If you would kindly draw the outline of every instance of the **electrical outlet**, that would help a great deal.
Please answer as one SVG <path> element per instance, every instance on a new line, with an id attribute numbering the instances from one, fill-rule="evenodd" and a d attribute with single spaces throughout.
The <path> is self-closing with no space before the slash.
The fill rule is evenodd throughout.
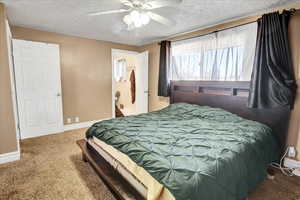
<path id="1" fill-rule="evenodd" d="M 75 121 L 76 123 L 80 122 L 79 117 L 75 117 Z"/>
<path id="2" fill-rule="evenodd" d="M 295 147 L 291 146 L 290 146 L 288 150 L 288 157 L 292 158 L 296 157 L 296 151 Z"/>
<path id="3" fill-rule="evenodd" d="M 68 124 L 72 123 L 72 119 L 71 118 L 67 118 L 67 122 Z"/>

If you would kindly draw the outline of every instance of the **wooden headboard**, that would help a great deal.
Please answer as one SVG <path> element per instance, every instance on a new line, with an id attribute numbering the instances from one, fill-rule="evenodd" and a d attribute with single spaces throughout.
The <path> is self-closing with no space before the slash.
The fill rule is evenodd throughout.
<path id="1" fill-rule="evenodd" d="M 242 82 L 220 81 L 171 81 L 171 93 L 170 102 L 172 103 L 185 102 L 194 104 L 203 105 L 214 107 L 222 108 L 230 112 L 238 115 L 246 119 L 254 120 L 265 124 L 272 128 L 278 139 L 282 149 L 285 147 L 290 112 L 288 108 L 264 109 L 251 109 L 247 107 L 247 102 L 249 91 L 249 82 Z"/>

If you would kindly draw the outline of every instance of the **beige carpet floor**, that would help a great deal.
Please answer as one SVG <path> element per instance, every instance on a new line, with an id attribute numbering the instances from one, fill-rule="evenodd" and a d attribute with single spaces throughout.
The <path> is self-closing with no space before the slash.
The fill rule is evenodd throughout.
<path id="1" fill-rule="evenodd" d="M 20 161 L 0 165 L 0 200 L 25 200 L 29 199 L 40 200 L 113 200 L 114 198 L 108 189 L 104 184 L 97 176 L 89 165 L 81 160 L 81 153 L 75 142 L 84 137 L 85 129 L 71 131 L 59 134 L 24 140 L 21 143 L 22 152 Z M 267 180 L 258 186 L 255 191 L 251 192 L 249 196 L 249 200 L 300 200 L 300 178 L 292 177 L 286 177 L 278 173 L 275 180 Z"/>

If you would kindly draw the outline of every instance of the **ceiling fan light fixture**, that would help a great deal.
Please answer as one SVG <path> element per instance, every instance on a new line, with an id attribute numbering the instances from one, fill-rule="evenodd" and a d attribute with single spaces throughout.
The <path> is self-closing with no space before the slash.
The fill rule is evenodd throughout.
<path id="1" fill-rule="evenodd" d="M 134 10 L 130 12 L 130 15 L 132 19 L 138 19 L 140 17 L 140 13 L 136 10 Z"/>
<path id="2" fill-rule="evenodd" d="M 135 27 L 138 28 L 142 27 L 143 25 L 141 22 L 141 20 L 135 20 L 134 23 Z"/>
<path id="3" fill-rule="evenodd" d="M 150 21 L 150 18 L 147 14 L 143 13 L 142 13 L 140 18 L 142 22 L 143 25 L 147 25 Z"/>
<path id="4" fill-rule="evenodd" d="M 150 21 L 150 17 L 146 14 L 148 13 L 143 13 L 136 10 L 134 10 L 129 13 L 129 14 L 124 16 L 123 21 L 129 26 L 127 27 L 131 27 L 133 26 L 137 28 L 147 25 Z"/>
<path id="5" fill-rule="evenodd" d="M 125 15 L 123 19 L 124 23 L 127 23 L 125 24 L 129 25 L 133 23 L 132 19 L 130 15 Z"/>

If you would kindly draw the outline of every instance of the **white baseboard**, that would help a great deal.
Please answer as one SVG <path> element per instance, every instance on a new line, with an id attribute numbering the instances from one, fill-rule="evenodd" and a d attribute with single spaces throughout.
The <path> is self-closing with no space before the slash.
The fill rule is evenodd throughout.
<path id="1" fill-rule="evenodd" d="M 61 130 L 57 130 L 49 133 L 50 132 L 45 133 L 41 132 L 37 134 L 33 135 L 29 135 L 25 137 L 23 137 L 25 136 L 21 137 L 21 140 L 33 138 L 44 136 L 53 135 L 54 134 L 58 134 L 63 132 L 63 130 L 59 129 Z"/>
<path id="2" fill-rule="evenodd" d="M 294 168 L 300 168 L 300 161 L 295 160 L 290 158 L 285 158 L 284 161 L 284 165 L 285 167 Z"/>
<path id="3" fill-rule="evenodd" d="M 110 119 L 112 118 L 107 118 L 105 119 L 96 120 L 85 122 L 77 123 L 66 125 L 64 125 L 64 131 L 68 131 L 82 128 L 86 128 L 92 126 L 94 123 Z"/>
<path id="4" fill-rule="evenodd" d="M 20 152 L 18 151 L 14 152 L 13 152 L 2 154 L 0 154 L 0 164 L 5 164 L 3 163 L 11 162 L 15 161 L 20 160 Z"/>

